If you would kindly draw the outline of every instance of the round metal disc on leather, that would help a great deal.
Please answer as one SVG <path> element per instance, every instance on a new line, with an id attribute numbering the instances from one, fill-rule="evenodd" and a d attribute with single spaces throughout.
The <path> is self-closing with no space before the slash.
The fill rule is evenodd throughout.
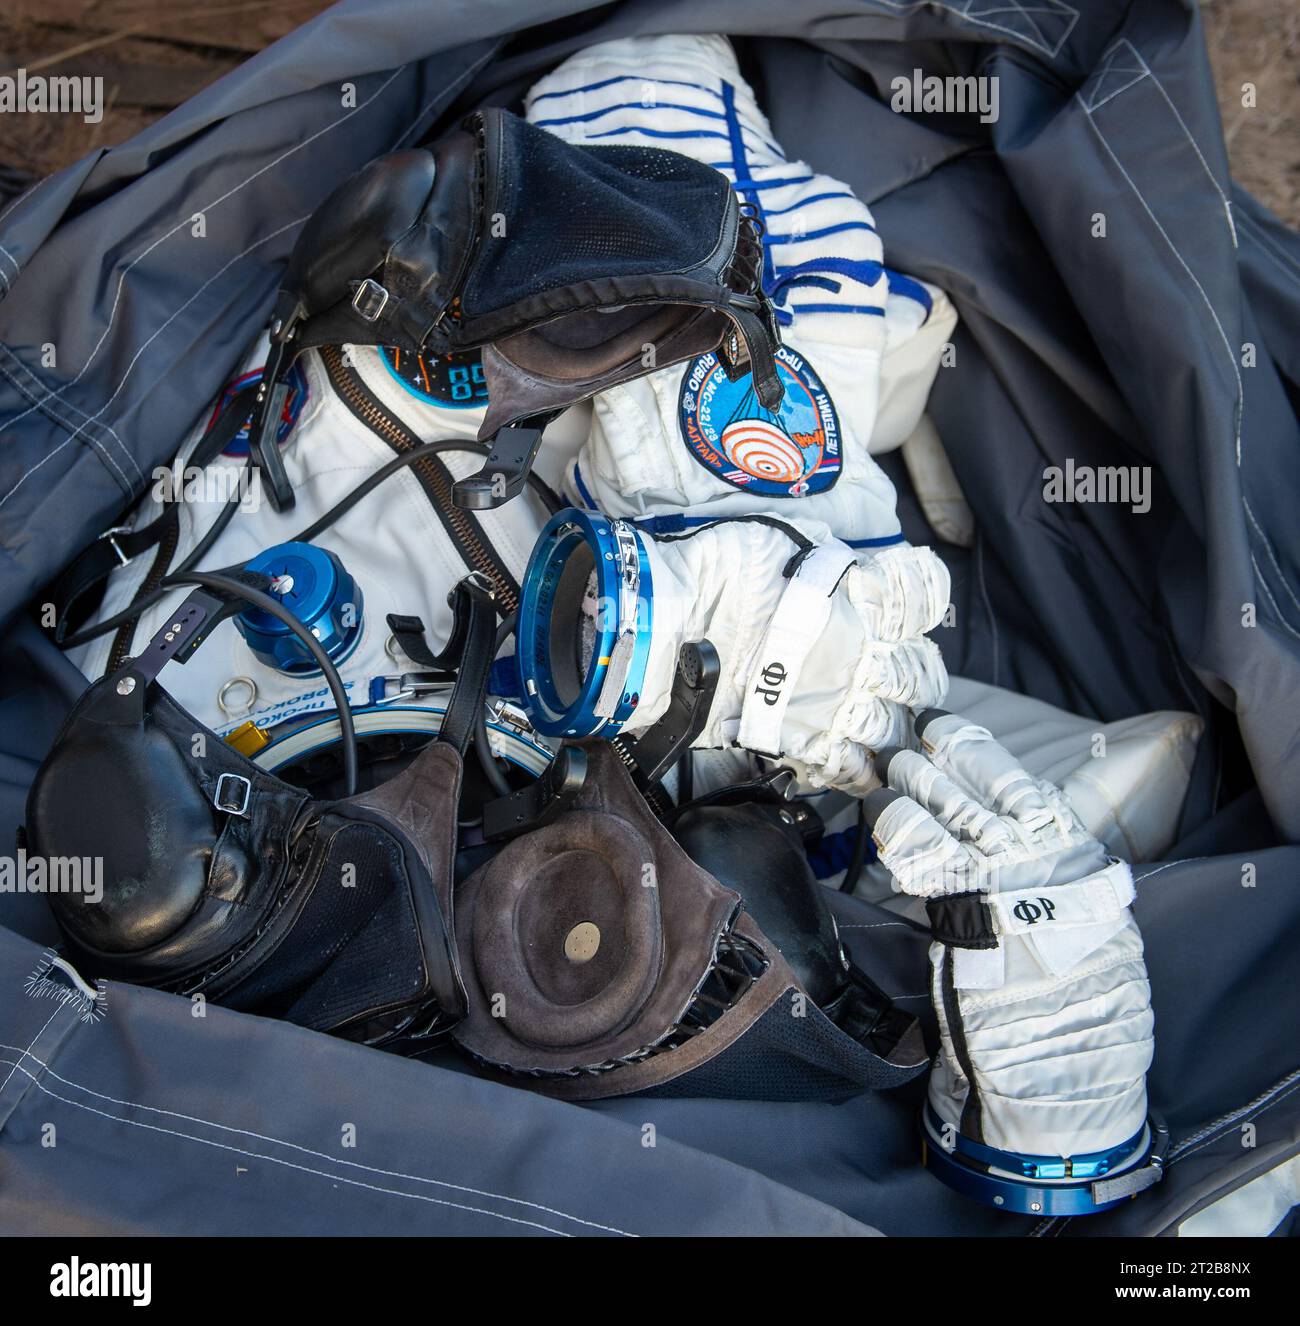
<path id="1" fill-rule="evenodd" d="M 478 986 L 514 1037 L 529 1045 L 552 1048 L 596 1046 L 630 1024 L 642 1010 L 659 974 L 664 950 L 658 890 L 643 883 L 642 864 L 654 860 L 651 846 L 635 826 L 622 819 L 579 812 L 508 845 L 477 878 L 473 897 L 465 899 L 468 926 L 462 920 L 459 938 L 463 963 L 474 970 Z M 473 961 L 464 962 L 468 946 Z"/>

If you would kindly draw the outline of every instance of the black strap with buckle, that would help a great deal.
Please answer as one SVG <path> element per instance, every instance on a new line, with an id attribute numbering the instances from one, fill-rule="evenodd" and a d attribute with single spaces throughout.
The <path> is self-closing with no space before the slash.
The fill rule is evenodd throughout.
<path id="1" fill-rule="evenodd" d="M 450 695 L 437 740 L 452 745 L 463 756 L 467 750 L 486 700 L 489 675 L 496 650 L 497 603 L 493 592 L 476 576 L 470 575 L 461 580 L 453 591 L 454 625 L 448 644 L 439 655 L 433 656 L 437 667 L 457 666 L 457 679 Z"/>
<path id="2" fill-rule="evenodd" d="M 159 545 L 178 520 L 179 499 L 167 501 L 161 514 L 148 524 L 135 529 L 116 525 L 101 535 L 75 558 L 52 584 L 45 598 L 54 608 L 54 640 L 59 644 L 89 614 L 85 608 L 78 610 L 86 595 L 104 582 L 112 572 Z M 244 388 L 235 394 L 210 431 L 196 446 L 185 465 L 204 468 L 227 448 L 252 414 L 257 392 L 256 384 Z"/>

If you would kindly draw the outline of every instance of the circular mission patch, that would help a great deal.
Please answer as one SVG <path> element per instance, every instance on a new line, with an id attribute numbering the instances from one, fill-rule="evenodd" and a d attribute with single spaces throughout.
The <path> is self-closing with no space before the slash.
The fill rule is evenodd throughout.
<path id="1" fill-rule="evenodd" d="M 785 345 L 777 351 L 777 367 L 785 391 L 781 406 L 774 412 L 759 404 L 749 373 L 732 383 L 713 352 L 699 357 L 689 364 L 683 376 L 679 400 L 679 419 L 683 439 L 690 454 L 715 476 L 736 488 L 774 498 L 798 498 L 827 490 L 837 482 L 841 468 L 840 422 L 832 399 L 809 361 Z"/>
<path id="2" fill-rule="evenodd" d="M 385 365 L 402 386 L 420 399 L 443 408 L 467 409 L 487 406 L 488 394 L 479 352 L 475 351 L 443 356 L 414 355 L 392 347 L 384 347 L 381 352 Z"/>

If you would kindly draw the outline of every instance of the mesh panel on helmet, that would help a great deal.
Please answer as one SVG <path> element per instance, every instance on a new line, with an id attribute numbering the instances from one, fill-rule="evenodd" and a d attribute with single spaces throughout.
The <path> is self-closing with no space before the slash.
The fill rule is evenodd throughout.
<path id="1" fill-rule="evenodd" d="M 258 970 L 222 1001 L 235 1007 L 283 1017 L 301 1025 L 328 1030 L 353 1016 L 419 995 L 423 985 L 422 950 L 416 921 L 409 900 L 405 865 L 399 845 L 390 834 L 370 824 L 350 824 L 333 833 L 318 879 L 292 928 Z"/>
<path id="2" fill-rule="evenodd" d="M 505 126 L 495 194 L 489 189 L 489 211 L 480 250 L 462 293 L 462 309 L 471 315 L 505 307 L 537 293 L 591 279 L 669 272 L 692 267 L 706 258 L 715 247 L 730 185 L 722 174 L 683 155 L 661 149 L 630 146 L 578 148 L 521 120 L 508 120 Z"/>

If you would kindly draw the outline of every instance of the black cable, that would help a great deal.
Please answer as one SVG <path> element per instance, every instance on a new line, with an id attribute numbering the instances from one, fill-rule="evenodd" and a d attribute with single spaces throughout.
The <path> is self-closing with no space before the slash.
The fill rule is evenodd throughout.
<path id="1" fill-rule="evenodd" d="M 852 894 L 857 886 L 865 864 L 868 843 L 870 836 L 870 828 L 867 817 L 865 799 L 860 799 L 858 809 L 858 826 L 852 855 L 840 887 L 842 893 Z"/>
<path id="2" fill-rule="evenodd" d="M 130 607 L 81 630 L 73 633 L 56 642 L 60 649 L 67 650 L 88 642 L 117 629 L 121 626 L 135 620 L 151 607 L 166 597 L 169 591 L 160 586 L 134 602 Z"/>
<path id="3" fill-rule="evenodd" d="M 445 439 L 438 441 L 425 443 L 400 454 L 373 473 L 315 522 L 293 537 L 294 541 L 311 542 L 381 483 L 394 473 L 426 457 L 453 451 L 459 451 L 488 456 L 492 449 L 486 444 L 460 439 Z M 564 508 L 564 504 L 549 486 L 530 470 L 528 480 L 551 515 Z"/>
<path id="4" fill-rule="evenodd" d="M 217 590 L 238 598 L 272 615 L 289 627 L 307 648 L 324 675 L 338 712 L 344 763 L 345 797 L 356 794 L 358 779 L 358 755 L 355 728 L 349 703 L 338 670 L 321 644 L 300 619 L 277 599 L 234 578 L 217 572 L 191 571 L 168 576 L 160 585 L 160 589 L 189 585 L 196 585 Z"/>
<path id="5" fill-rule="evenodd" d="M 400 454 L 366 479 L 361 485 L 313 524 L 294 537 L 294 541 L 307 542 L 334 523 L 364 496 L 393 474 L 427 456 L 454 450 L 468 451 L 477 454 L 490 454 L 487 445 L 460 439 L 449 439 L 424 444 Z M 128 608 L 66 637 L 58 645 L 63 650 L 77 647 L 132 621 L 166 597 L 167 589 L 160 587 L 143 596 Z M 529 482 L 551 514 L 564 508 L 564 503 L 544 481 L 530 471 Z M 217 517 L 224 528 L 234 514 L 234 499 Z M 219 528 L 215 533 L 210 529 L 204 537 L 205 553 L 220 532 Z M 176 572 L 191 569 L 196 559 L 192 551 Z"/>
<path id="6" fill-rule="evenodd" d="M 240 490 L 241 485 L 237 484 L 236 489 L 203 536 L 183 561 L 169 574 L 179 574 L 189 570 L 197 565 L 212 547 L 216 540 L 229 524 L 240 505 L 242 498 Z M 251 454 L 244 466 L 244 470 L 252 470 Z"/>
<path id="7" fill-rule="evenodd" d="M 494 659 L 507 639 L 515 632 L 518 618 L 517 610 L 511 612 L 504 617 L 498 626 L 494 642 Z"/>

